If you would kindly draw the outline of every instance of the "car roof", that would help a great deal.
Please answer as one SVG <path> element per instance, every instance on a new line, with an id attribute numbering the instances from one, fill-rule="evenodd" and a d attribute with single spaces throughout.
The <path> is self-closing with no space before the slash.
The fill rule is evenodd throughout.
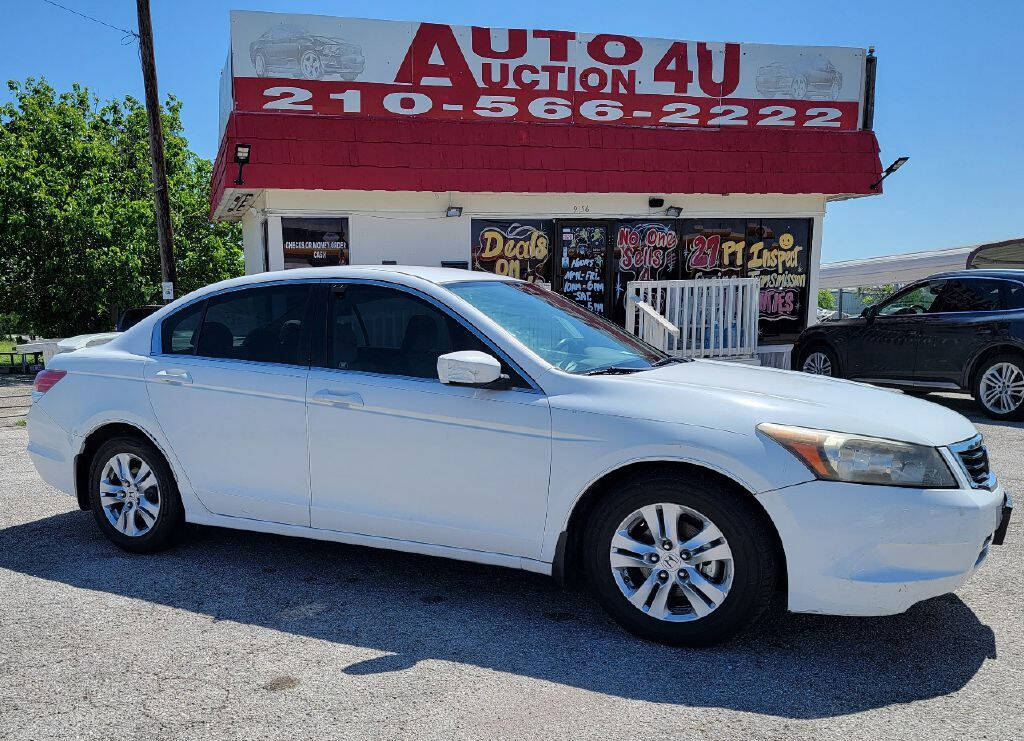
<path id="1" fill-rule="evenodd" d="M 510 281 L 515 279 L 480 271 L 471 271 L 466 269 L 407 265 L 352 265 L 350 266 L 333 266 L 292 269 L 248 276 L 245 278 L 264 278 L 270 280 L 322 278 L 355 278 L 370 275 L 382 278 L 389 277 L 409 277 L 416 278 L 440 285 L 448 283 L 485 280 Z"/>
<path id="2" fill-rule="evenodd" d="M 929 279 L 950 278 L 993 278 L 1014 279 L 1024 281 L 1024 270 L 1018 269 L 964 269 L 962 270 L 950 271 L 936 274 L 928 277 Z"/>

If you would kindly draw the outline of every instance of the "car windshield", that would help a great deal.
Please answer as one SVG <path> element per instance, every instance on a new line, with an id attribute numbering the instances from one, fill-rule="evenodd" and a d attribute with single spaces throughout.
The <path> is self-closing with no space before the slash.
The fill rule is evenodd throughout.
<path id="1" fill-rule="evenodd" d="M 672 361 L 668 356 L 627 333 L 612 323 L 586 310 L 561 296 L 531 283 L 495 281 L 449 283 L 446 288 L 471 304 L 511 334 L 525 346 L 546 361 L 564 371 L 577 374 L 608 372 L 633 372 L 658 366 Z"/>

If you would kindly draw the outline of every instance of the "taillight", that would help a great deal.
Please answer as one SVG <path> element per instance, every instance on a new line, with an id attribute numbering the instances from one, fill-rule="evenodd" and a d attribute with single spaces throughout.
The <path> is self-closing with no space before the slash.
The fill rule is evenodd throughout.
<path id="1" fill-rule="evenodd" d="M 34 383 L 33 390 L 41 394 L 49 390 L 66 375 L 66 370 L 51 370 L 45 369 L 37 373 Z"/>

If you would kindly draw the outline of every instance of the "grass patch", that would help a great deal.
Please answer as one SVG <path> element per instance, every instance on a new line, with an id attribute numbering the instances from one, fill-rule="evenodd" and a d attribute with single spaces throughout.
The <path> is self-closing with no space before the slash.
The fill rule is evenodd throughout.
<path id="1" fill-rule="evenodd" d="M 27 420 L 23 418 L 22 419 L 18 419 L 15 423 L 16 428 L 17 427 L 26 427 L 27 425 Z"/>

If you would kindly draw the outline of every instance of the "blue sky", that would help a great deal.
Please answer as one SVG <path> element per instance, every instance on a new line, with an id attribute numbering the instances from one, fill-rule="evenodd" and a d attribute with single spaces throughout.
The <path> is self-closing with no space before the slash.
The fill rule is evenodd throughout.
<path id="1" fill-rule="evenodd" d="M 993 0 L 970 3 L 947 0 L 824 1 L 624 3 L 593 0 L 586 2 L 471 2 L 467 0 L 364 2 L 264 0 L 152 0 L 161 94 L 172 92 L 184 101 L 184 121 L 194 149 L 211 158 L 217 147 L 217 79 L 227 53 L 229 8 L 313 13 L 507 27 L 555 28 L 698 40 L 876 47 L 879 59 L 875 124 L 885 164 L 906 153 L 911 161 L 887 181 L 885 195 L 830 204 L 824 227 L 823 261 L 962 245 L 1024 235 L 1024 65 L 1020 59 L 1024 4 L 1016 0 Z M 0 74 L 6 79 L 44 76 L 60 90 L 75 81 L 86 84 L 102 98 L 132 94 L 141 98 L 142 84 L 135 45 L 122 43 L 122 35 L 37 0 L 8 0 L 0 40 Z M 125 28 L 135 29 L 135 3 L 130 0 L 57 0 L 67 6 Z"/>

